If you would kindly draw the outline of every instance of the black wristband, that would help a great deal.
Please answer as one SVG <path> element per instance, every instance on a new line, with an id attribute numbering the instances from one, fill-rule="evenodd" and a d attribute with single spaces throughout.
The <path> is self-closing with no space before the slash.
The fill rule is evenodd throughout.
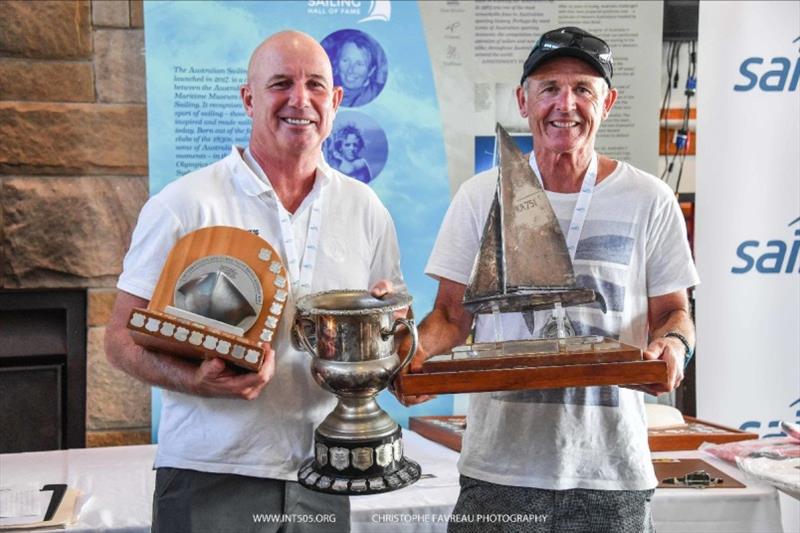
<path id="1" fill-rule="evenodd" d="M 663 338 L 672 337 L 677 339 L 684 345 L 685 351 L 685 358 L 684 369 L 687 367 L 694 353 L 693 349 L 690 345 L 687 339 L 680 333 L 673 331 L 667 333 L 662 336 Z"/>

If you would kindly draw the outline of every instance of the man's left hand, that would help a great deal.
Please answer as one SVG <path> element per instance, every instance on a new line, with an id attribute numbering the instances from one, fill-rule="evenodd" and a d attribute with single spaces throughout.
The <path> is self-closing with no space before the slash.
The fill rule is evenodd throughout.
<path id="1" fill-rule="evenodd" d="M 388 295 L 392 294 L 394 290 L 392 282 L 388 280 L 383 279 L 378 281 L 377 281 L 369 291 L 372 296 L 376 298 L 381 299 Z M 409 308 L 405 307 L 398 310 L 393 313 L 393 318 L 406 318 L 408 314 Z"/>
<path id="2" fill-rule="evenodd" d="M 666 362 L 667 366 L 667 379 L 665 383 L 652 384 L 639 386 L 637 388 L 651 394 L 657 395 L 675 390 L 681 383 L 684 377 L 683 368 L 684 370 L 685 350 L 684 345 L 677 339 L 669 337 L 662 337 L 653 340 L 643 353 L 644 360 L 662 360 Z"/>

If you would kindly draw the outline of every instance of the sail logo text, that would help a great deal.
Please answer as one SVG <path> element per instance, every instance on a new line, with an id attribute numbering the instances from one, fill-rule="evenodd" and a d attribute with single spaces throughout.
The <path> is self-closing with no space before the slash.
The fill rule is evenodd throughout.
<path id="1" fill-rule="evenodd" d="M 791 242 L 777 239 L 769 240 L 764 244 L 757 240 L 748 240 L 741 242 L 735 252 L 741 263 L 731 268 L 731 274 L 744 274 L 750 272 L 754 269 L 761 274 L 800 273 L 800 262 L 797 258 L 800 254 L 800 227 L 794 231 L 795 240 Z M 799 217 L 787 225 L 790 227 L 794 225 L 800 226 L 800 218 Z"/>
<path id="2" fill-rule="evenodd" d="M 733 90 L 739 92 L 751 91 L 757 88 L 764 92 L 796 91 L 800 80 L 800 55 L 793 60 L 788 57 L 772 57 L 766 65 L 767 58 L 761 57 L 748 57 L 740 65 L 739 72 L 745 79 L 740 83 L 733 86 Z M 800 40 L 800 36 L 792 42 L 796 45 Z"/>

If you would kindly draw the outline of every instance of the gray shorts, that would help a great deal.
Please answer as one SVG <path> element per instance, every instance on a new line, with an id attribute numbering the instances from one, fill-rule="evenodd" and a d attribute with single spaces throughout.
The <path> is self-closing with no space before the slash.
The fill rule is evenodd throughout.
<path id="1" fill-rule="evenodd" d="M 448 526 L 448 533 L 526 532 L 569 533 L 596 533 L 603 532 L 626 533 L 654 533 L 650 509 L 653 490 L 637 491 L 620 491 L 577 489 L 567 490 L 550 490 L 500 485 L 462 476 L 460 480 L 461 491 Z"/>
<path id="2" fill-rule="evenodd" d="M 159 468 L 156 472 L 156 484 L 153 499 L 152 532 L 157 533 L 219 533 L 280 532 L 294 533 L 305 532 L 347 532 L 350 528 L 350 504 L 347 496 L 322 494 L 303 488 L 298 482 L 225 474 L 208 473 L 172 468 Z"/>

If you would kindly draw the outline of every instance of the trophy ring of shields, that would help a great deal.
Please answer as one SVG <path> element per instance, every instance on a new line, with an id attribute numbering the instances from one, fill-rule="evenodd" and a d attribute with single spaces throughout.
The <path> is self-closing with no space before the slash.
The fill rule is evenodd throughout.
<path id="1" fill-rule="evenodd" d="M 371 494 L 395 490 L 416 482 L 422 473 L 418 464 L 404 456 L 401 428 L 376 402 L 375 396 L 390 384 L 399 371 L 409 362 L 417 347 L 417 330 L 412 320 L 392 317 L 393 312 L 408 306 L 413 299 L 407 294 L 391 294 L 379 299 L 372 296 L 367 291 L 339 290 L 308 295 L 298 300 L 293 339 L 298 348 L 312 355 L 311 371 L 316 383 L 337 396 L 338 402 L 335 408 L 315 430 L 314 456 L 306 460 L 299 469 L 298 480 L 304 487 L 321 492 L 340 494 Z M 395 350 L 394 334 L 402 324 L 413 336 L 410 348 L 401 361 Z"/>

